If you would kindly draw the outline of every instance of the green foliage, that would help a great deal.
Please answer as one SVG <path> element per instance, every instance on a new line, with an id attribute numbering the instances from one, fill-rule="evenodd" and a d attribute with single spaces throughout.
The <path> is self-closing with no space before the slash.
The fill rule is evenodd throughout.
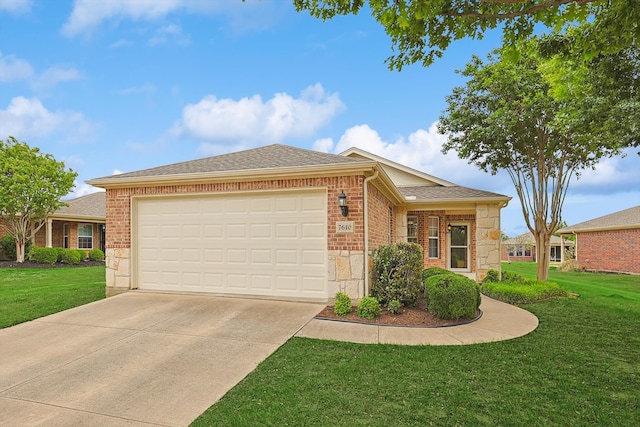
<path id="1" fill-rule="evenodd" d="M 360 301 L 358 305 L 357 310 L 358 316 L 363 318 L 372 319 L 381 314 L 381 308 L 379 303 L 377 299 L 373 297 L 363 297 Z"/>
<path id="2" fill-rule="evenodd" d="M 0 254 L 4 255 L 7 259 L 12 260 L 16 260 L 16 250 L 15 239 L 9 235 L 4 235 L 0 240 Z"/>
<path id="3" fill-rule="evenodd" d="M 57 262 L 62 262 L 62 254 L 67 250 L 61 247 L 56 247 L 57 255 Z"/>
<path id="4" fill-rule="evenodd" d="M 84 250 L 80 249 L 76 249 L 76 250 L 81 261 L 85 261 L 87 258 L 87 252 Z"/>
<path id="5" fill-rule="evenodd" d="M 346 315 L 352 311 L 352 305 L 351 298 L 347 294 L 342 292 L 338 292 L 335 296 L 334 313 L 340 316 Z"/>
<path id="6" fill-rule="evenodd" d="M 31 261 L 38 263 L 45 264 L 55 264 L 58 258 L 58 252 L 55 248 L 37 247 L 33 247 L 30 252 L 30 257 Z"/>
<path id="7" fill-rule="evenodd" d="M 72 249 L 66 249 L 61 252 L 60 257 L 60 261 L 65 264 L 71 265 L 75 265 L 80 263 L 82 259 L 80 254 L 78 250 Z"/>
<path id="8" fill-rule="evenodd" d="M 501 276 L 500 272 L 494 269 L 490 269 L 487 273 L 485 277 L 482 282 L 483 284 L 491 282 L 492 283 L 498 282 L 501 280 Z"/>
<path id="9" fill-rule="evenodd" d="M 492 298 L 512 304 L 520 304 L 531 303 L 559 297 L 565 297 L 569 294 L 556 283 L 550 282 L 543 282 L 535 280 L 526 279 L 523 281 L 504 281 L 495 283 L 491 282 L 483 283 L 482 288 L 482 293 Z"/>
<path id="10" fill-rule="evenodd" d="M 91 261 L 103 261 L 105 258 L 104 252 L 102 250 L 98 249 L 94 249 L 88 252 L 88 259 Z"/>
<path id="11" fill-rule="evenodd" d="M 561 32 L 568 27 L 573 27 L 572 50 L 587 59 L 601 53 L 612 53 L 634 44 L 638 34 L 637 25 L 640 20 L 640 10 L 636 0 L 618 0 L 614 1 L 596 0 L 587 1 L 569 0 L 552 2 L 540 0 L 524 1 L 497 0 L 491 1 L 463 0 L 454 2 L 449 0 L 420 0 L 406 1 L 352 0 L 292 0 L 297 11 L 308 11 L 310 15 L 325 20 L 342 15 L 358 14 L 367 2 L 373 18 L 384 28 L 392 43 L 392 50 L 396 54 L 386 59 L 390 69 L 401 70 L 403 66 L 418 63 L 428 66 L 441 56 L 453 41 L 467 38 L 482 39 L 486 32 L 498 28 L 502 29 L 504 45 L 511 48 L 509 53 L 515 57 L 518 51 L 514 48 L 519 42 L 532 36 L 535 29 L 545 25 L 549 31 Z"/>
<path id="12" fill-rule="evenodd" d="M 8 232 L 16 241 L 16 257 L 18 262 L 24 261 L 25 245 L 28 240 L 33 240 L 35 232 L 42 227 L 47 216 L 65 204 L 61 200 L 73 187 L 77 174 L 70 170 L 66 170 L 63 162 L 56 161 L 54 157 L 49 154 L 42 154 L 38 148 L 32 148 L 23 142 L 18 142 L 14 137 L 10 137 L 6 140 L 0 140 L 0 216 L 4 221 Z"/>
<path id="13" fill-rule="evenodd" d="M 431 267 L 423 270 L 422 277 L 423 282 L 428 278 L 435 275 L 444 274 L 455 274 L 450 271 L 440 267 Z"/>
<path id="14" fill-rule="evenodd" d="M 427 308 L 429 312 L 442 319 L 447 319 L 474 318 L 480 305 L 481 300 L 479 286 L 472 280 L 464 276 L 457 274 L 443 274 L 429 277 L 425 282 L 425 296 L 427 303 Z"/>
<path id="15" fill-rule="evenodd" d="M 508 271 L 503 271 L 501 275 L 501 281 L 505 281 L 517 283 L 524 283 L 528 280 L 520 274 Z"/>
<path id="16" fill-rule="evenodd" d="M 373 265 L 372 272 L 371 294 L 384 305 L 395 299 L 408 304 L 414 304 L 417 300 L 420 291 L 423 262 L 423 249 L 420 245 L 413 243 L 400 243 L 392 245 L 384 245 L 371 252 Z"/>
<path id="17" fill-rule="evenodd" d="M 395 299 L 393 300 L 392 300 L 388 303 L 387 308 L 388 312 L 392 314 L 398 314 L 403 306 L 401 301 Z"/>
<path id="18" fill-rule="evenodd" d="M 583 266 L 579 264 L 580 263 L 576 260 L 574 259 L 570 259 L 563 262 L 557 267 L 557 271 L 562 272 L 580 272 L 585 270 Z"/>

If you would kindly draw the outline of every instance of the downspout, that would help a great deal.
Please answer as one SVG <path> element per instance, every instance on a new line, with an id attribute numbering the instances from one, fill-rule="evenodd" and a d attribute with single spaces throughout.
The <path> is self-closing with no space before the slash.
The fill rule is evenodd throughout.
<path id="1" fill-rule="evenodd" d="M 363 220 L 364 224 L 364 252 L 363 256 L 364 268 L 364 272 L 363 291 L 362 296 L 368 296 L 369 288 L 369 271 L 368 254 L 369 250 L 368 235 L 369 237 L 368 228 L 368 182 L 378 177 L 379 173 L 376 169 L 373 175 L 364 179 L 363 188 L 363 208 L 364 216 Z"/>

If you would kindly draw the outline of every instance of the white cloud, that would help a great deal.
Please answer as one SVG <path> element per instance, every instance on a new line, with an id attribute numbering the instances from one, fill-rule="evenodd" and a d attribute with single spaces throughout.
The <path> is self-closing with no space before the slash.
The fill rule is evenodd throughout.
<path id="1" fill-rule="evenodd" d="M 0 139 L 9 136 L 13 136 L 20 140 L 31 138 L 40 138 L 55 134 L 63 134 L 69 140 L 86 142 L 92 135 L 97 125 L 87 120 L 81 113 L 73 111 L 49 111 L 38 98 L 14 97 L 5 111 L 0 109 Z"/>
<path id="2" fill-rule="evenodd" d="M 0 51 L 0 83 L 5 83 L 15 81 L 27 80 L 31 78 L 34 73 L 32 67 L 28 62 L 13 55 L 4 55 Z"/>
<path id="3" fill-rule="evenodd" d="M 401 136 L 392 141 L 385 141 L 375 130 L 364 124 L 347 129 L 334 146 L 332 141 L 324 139 L 316 141 L 313 148 L 320 151 L 339 153 L 352 147 L 356 147 L 439 178 L 461 185 L 493 191 L 498 191 L 509 184 L 502 175 L 492 176 L 468 164 L 466 160 L 459 159 L 454 151 L 443 155 L 441 150 L 446 137 L 437 132 L 437 124 L 433 123 L 428 130 L 419 129 L 405 137 Z"/>
<path id="4" fill-rule="evenodd" d="M 73 191 L 69 193 L 66 197 L 68 200 L 80 197 L 99 192 L 104 192 L 105 190 L 101 188 L 95 187 L 85 183 L 81 183 L 77 178 L 74 182 L 74 187 Z"/>
<path id="5" fill-rule="evenodd" d="M 164 26 L 158 29 L 152 38 L 146 43 L 150 46 L 157 46 L 166 44 L 170 42 L 174 43 L 181 46 L 185 46 L 191 43 L 191 39 L 189 35 L 183 33 L 181 26 L 174 24 Z"/>
<path id="6" fill-rule="evenodd" d="M 570 191 L 575 194 L 606 194 L 626 189 L 640 189 L 640 157 L 637 153 L 637 148 L 634 149 L 631 148 L 624 150 L 623 155 L 603 159 L 596 165 L 595 169 L 589 169 L 582 172 L 579 180 L 574 177 L 570 186 Z"/>
<path id="7" fill-rule="evenodd" d="M 52 88 L 61 82 L 77 80 L 82 78 L 82 74 L 75 68 L 66 68 L 55 66 L 47 69 L 32 81 L 32 87 L 37 90 L 43 90 Z"/>
<path id="8" fill-rule="evenodd" d="M 32 0 L 0 0 L 0 11 L 6 11 L 13 14 L 19 14 L 26 13 L 30 11 L 32 7 Z"/>
<path id="9" fill-rule="evenodd" d="M 109 48 L 116 48 L 133 46 L 133 42 L 132 42 L 129 40 L 124 39 L 120 39 L 118 40 L 110 45 L 109 44 Z"/>
<path id="10" fill-rule="evenodd" d="M 124 172 L 118 169 L 114 169 L 112 173 L 114 175 L 118 175 L 124 173 Z"/>
<path id="11" fill-rule="evenodd" d="M 229 99 L 218 99 L 212 95 L 207 96 L 196 104 L 190 104 L 184 107 L 182 117 L 174 126 L 172 132 L 178 136 L 188 136 L 204 141 L 200 150 L 207 154 L 214 154 L 229 149 L 228 143 L 234 144 L 235 148 L 244 148 L 273 143 L 279 143 L 288 138 L 303 137 L 309 136 L 328 123 L 333 117 L 345 108 L 337 93 L 327 93 L 320 84 L 305 88 L 297 99 L 285 93 L 276 94 L 266 102 L 258 95 L 237 100 Z"/>

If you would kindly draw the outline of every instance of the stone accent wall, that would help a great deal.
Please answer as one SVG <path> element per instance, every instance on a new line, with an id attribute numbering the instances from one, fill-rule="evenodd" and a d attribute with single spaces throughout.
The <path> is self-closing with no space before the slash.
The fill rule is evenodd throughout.
<path id="1" fill-rule="evenodd" d="M 328 294 L 329 298 L 333 298 L 337 292 L 342 292 L 346 293 L 352 298 L 360 298 L 363 296 L 364 276 L 364 251 L 341 251 L 331 250 L 328 252 L 329 264 L 328 287 Z"/>
<path id="2" fill-rule="evenodd" d="M 328 277 L 336 277 L 333 281 L 329 278 L 328 297 L 335 293 L 332 289 L 336 287 L 352 290 L 358 287 L 351 281 L 359 279 L 362 284 L 363 274 L 357 279 L 358 269 L 350 265 L 357 263 L 358 254 L 362 255 L 364 248 L 364 231 L 363 186 L 364 176 L 360 175 L 348 176 L 251 181 L 193 184 L 156 186 L 108 189 L 106 193 L 106 216 L 107 222 L 106 235 L 107 281 L 108 294 L 109 288 L 132 289 L 138 287 L 132 280 L 130 260 L 131 254 L 131 199 L 136 196 L 189 194 L 193 193 L 208 194 L 231 192 L 288 189 L 323 188 L 327 190 L 327 208 L 328 212 L 327 229 L 327 248 L 329 252 L 328 261 Z M 354 221 L 354 233 L 336 233 L 336 221 Z M 338 196 L 343 190 L 346 195 L 349 213 L 346 218 L 342 216 L 338 203 Z M 348 280 L 344 278 L 344 256 L 349 259 L 351 275 Z M 339 282 L 338 286 L 330 282 Z M 338 277 L 337 270 L 342 271 Z"/>
<path id="3" fill-rule="evenodd" d="M 501 271 L 500 256 L 501 245 L 500 214 L 500 207 L 497 205 L 478 205 L 476 208 L 476 217 L 477 217 L 475 234 L 476 246 L 476 280 L 481 282 L 484 278 L 488 270 L 493 269 Z"/>
<path id="4" fill-rule="evenodd" d="M 624 230 L 616 230 L 585 232 L 577 232 L 577 261 L 588 270 L 618 272 L 640 274 L 640 229 L 628 229 Z"/>

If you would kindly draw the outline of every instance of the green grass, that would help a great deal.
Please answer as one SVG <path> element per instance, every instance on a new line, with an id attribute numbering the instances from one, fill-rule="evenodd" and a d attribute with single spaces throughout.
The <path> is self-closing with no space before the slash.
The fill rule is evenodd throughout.
<path id="1" fill-rule="evenodd" d="M 58 268 L 41 269 L 37 268 L 0 268 L 0 328 L 4 328 L 101 299 L 105 297 L 105 267 Z"/>
<path id="2" fill-rule="evenodd" d="M 512 304 L 519 304 L 532 303 L 558 297 L 564 297 L 568 296 L 568 292 L 557 283 L 548 281 L 544 282 L 526 278 L 525 282 L 512 281 L 490 282 L 486 282 L 482 284 L 481 289 L 482 293 L 492 298 Z"/>
<path id="3" fill-rule="evenodd" d="M 540 326 L 527 336 L 507 341 L 466 346 L 410 347 L 383 345 L 364 345 L 298 338 L 291 339 L 198 419 L 194 422 L 194 426 L 287 426 L 386 426 L 391 425 L 414 426 L 550 426 L 617 426 L 640 425 L 640 276 L 581 273 L 559 273 L 553 270 L 549 278 L 571 292 L 579 294 L 580 298 L 564 298 L 522 306 L 539 317 Z M 502 268 L 535 279 L 535 263 L 513 263 Z"/>

